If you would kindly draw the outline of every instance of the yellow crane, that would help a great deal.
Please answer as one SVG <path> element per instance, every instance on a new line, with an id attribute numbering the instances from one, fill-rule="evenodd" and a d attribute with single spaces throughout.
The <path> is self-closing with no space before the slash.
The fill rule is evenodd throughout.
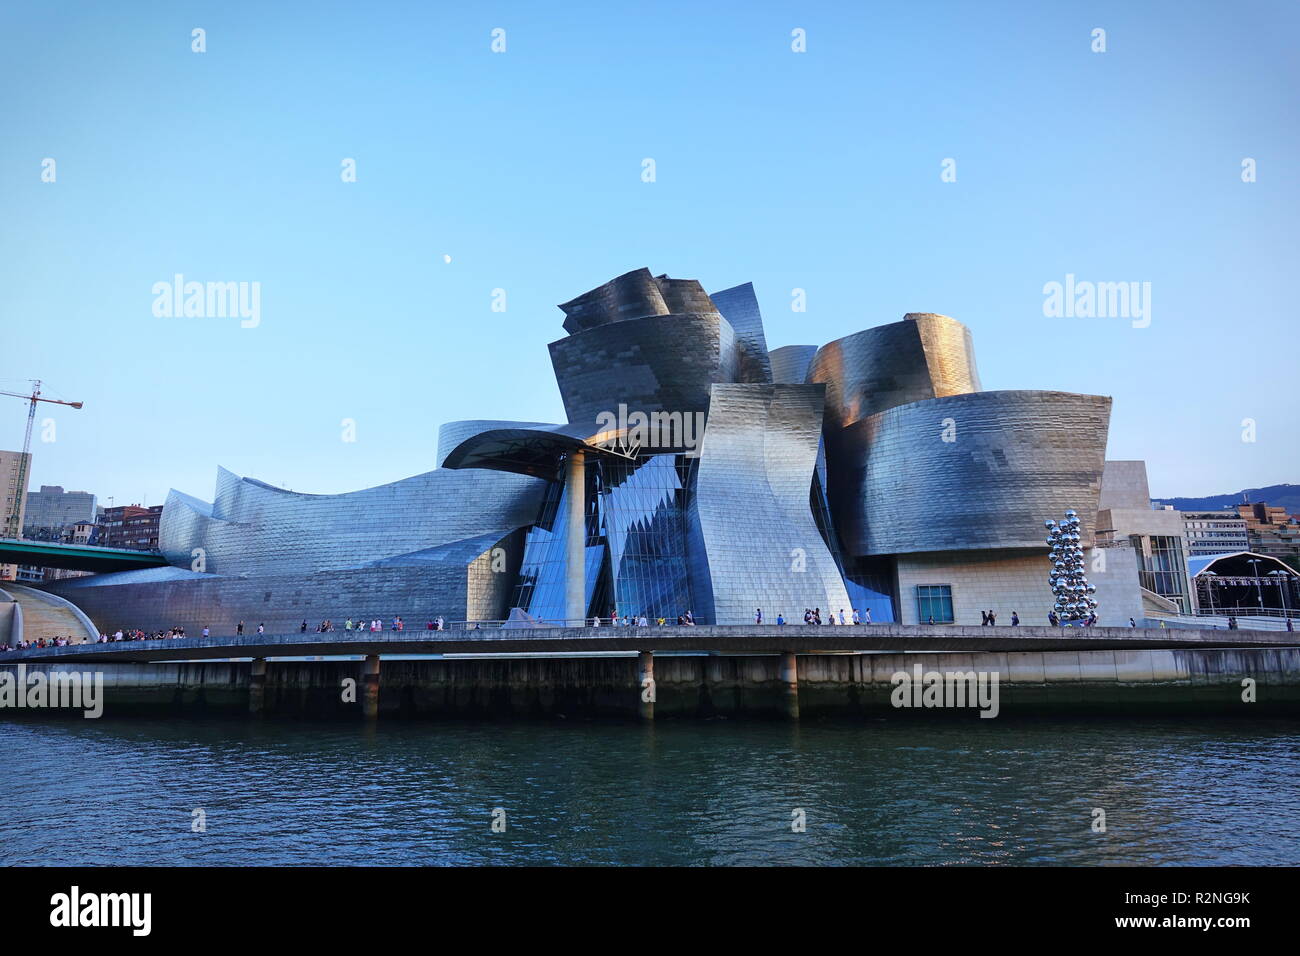
<path id="1" fill-rule="evenodd" d="M 31 380 L 33 385 L 32 392 L 28 394 L 0 391 L 0 395 L 21 398 L 30 403 L 22 452 L 19 462 L 19 470 L 12 511 L 6 518 L 3 527 L 0 531 L 0 537 L 20 538 L 22 530 L 21 525 L 22 505 L 27 488 L 30 445 L 37 403 L 44 402 L 69 406 L 78 409 L 83 407 L 83 402 L 71 402 L 41 397 L 41 380 Z"/>

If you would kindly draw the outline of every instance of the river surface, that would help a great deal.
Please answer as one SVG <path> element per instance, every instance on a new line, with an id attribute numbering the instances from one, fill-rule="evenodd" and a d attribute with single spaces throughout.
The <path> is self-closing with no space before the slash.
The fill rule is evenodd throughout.
<path id="1" fill-rule="evenodd" d="M 1017 721 L 1001 719 L 939 722 L 893 720 L 801 725 L 720 720 L 630 724 L 563 721 L 549 723 L 383 722 L 370 729 L 352 724 L 266 721 L 29 720 L 0 723 L 0 864 L 75 865 L 155 864 L 602 865 L 959 865 L 1300 864 L 1300 722 L 1266 720 Z M 1095 809 L 1105 810 L 1105 832 L 1094 832 Z"/>

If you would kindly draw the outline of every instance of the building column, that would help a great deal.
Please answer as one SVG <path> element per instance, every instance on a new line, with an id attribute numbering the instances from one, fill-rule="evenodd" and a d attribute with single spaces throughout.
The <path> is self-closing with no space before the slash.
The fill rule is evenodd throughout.
<path id="1" fill-rule="evenodd" d="M 654 664 L 653 653 L 649 651 L 640 651 L 638 665 L 638 706 L 640 718 L 644 720 L 653 720 L 657 690 L 654 674 Z"/>
<path id="2" fill-rule="evenodd" d="M 585 624 L 586 605 L 585 584 L 585 452 L 579 449 L 570 453 L 566 463 L 566 488 L 567 494 L 565 579 L 566 609 L 565 615 L 569 627 L 580 621 Z"/>
<path id="3" fill-rule="evenodd" d="M 267 671 L 267 661 L 263 658 L 254 658 L 251 663 L 249 690 L 249 714 L 255 716 L 262 716 L 265 708 L 265 695 Z"/>
<path id="4" fill-rule="evenodd" d="M 786 716 L 792 719 L 798 719 L 800 715 L 798 693 L 797 659 L 795 652 L 783 652 L 780 656 L 779 679 L 782 685 L 784 711 Z"/>
<path id="5" fill-rule="evenodd" d="M 378 655 L 372 654 L 365 657 L 362 669 L 362 708 L 364 719 L 373 720 L 378 718 L 380 661 Z"/>

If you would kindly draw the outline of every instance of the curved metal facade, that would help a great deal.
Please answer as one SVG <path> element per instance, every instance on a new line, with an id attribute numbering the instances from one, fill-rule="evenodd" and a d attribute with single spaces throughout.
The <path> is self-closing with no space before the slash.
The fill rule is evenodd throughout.
<path id="1" fill-rule="evenodd" d="M 437 446 L 437 468 L 443 468 L 448 455 L 458 446 L 468 439 L 490 431 L 509 428 L 550 428 L 559 427 L 546 423 L 524 422 L 497 420 L 460 420 L 445 423 L 439 428 Z"/>
<path id="2" fill-rule="evenodd" d="M 752 623 L 755 609 L 761 607 L 768 621 L 783 613 L 788 621 L 801 622 L 804 608 L 820 607 L 824 614 L 850 608 L 843 581 L 810 510 L 810 495 L 821 436 L 824 389 L 817 385 L 715 385 L 688 513 L 692 590 L 701 619 L 720 624 Z"/>
<path id="3" fill-rule="evenodd" d="M 1100 491 L 1111 401 L 1108 397 L 1044 391 L 994 391 L 947 397 L 900 406 L 865 418 L 837 434 L 831 451 L 830 492 L 845 551 L 860 556 L 985 549 L 1034 549 L 1046 552 L 1043 519 L 1074 509 L 1085 519 L 1085 540 L 1091 539 Z"/>
<path id="4" fill-rule="evenodd" d="M 305 572 L 356 567 L 387 558 L 487 535 L 501 537 L 532 522 L 545 483 L 534 478 L 486 470 L 437 470 L 385 485 L 340 495 L 312 495 L 285 491 L 251 479 L 241 479 L 222 468 L 216 498 L 210 507 L 174 490 L 167 500 L 160 523 L 160 549 L 171 564 L 190 568 L 196 549 L 201 549 L 207 572 L 225 574 L 264 574 L 297 570 Z"/>
<path id="5" fill-rule="evenodd" d="M 931 313 L 909 313 L 903 321 L 858 332 L 827 344 L 817 351 L 808 373 L 808 382 L 827 384 L 826 417 L 828 427 L 842 427 L 889 408 L 922 400 L 980 391 L 970 331 L 955 319 Z"/>
<path id="6" fill-rule="evenodd" d="M 616 410 L 621 403 L 633 410 L 648 413 L 660 410 L 685 414 L 707 411 L 710 385 L 736 381 L 745 359 L 731 324 L 717 312 L 650 316 L 603 325 L 568 336 L 549 345 L 554 370 L 569 422 L 596 421 L 599 415 Z"/>

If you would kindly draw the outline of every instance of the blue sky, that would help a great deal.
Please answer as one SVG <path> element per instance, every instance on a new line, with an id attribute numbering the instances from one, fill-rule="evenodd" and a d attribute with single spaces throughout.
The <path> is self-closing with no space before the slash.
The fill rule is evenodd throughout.
<path id="1" fill-rule="evenodd" d="M 210 499 L 216 465 L 304 492 L 343 492 L 433 468 L 438 425 L 459 418 L 563 420 L 545 345 L 563 335 L 557 304 L 633 267 L 700 279 L 710 291 L 753 280 L 764 311 L 769 345 L 817 344 L 921 310 L 951 314 L 971 327 L 985 389 L 1046 388 L 1114 396 L 1109 457 L 1147 459 L 1153 495 L 1201 495 L 1298 479 L 1295 370 L 1300 6 L 1294 3 L 950 3 L 492 4 L 10 3 L 0 15 L 0 390 L 43 378 L 48 395 L 85 401 L 83 411 L 41 409 L 56 422 L 55 442 L 34 441 L 33 481 L 92 491 L 106 501 L 160 503 L 171 486 Z M 179 272 L 189 280 L 261 282 L 261 325 L 241 329 L 238 319 L 155 317 L 152 287 Z M 1043 285 L 1071 273 L 1081 280 L 1151 282 L 1151 323 L 1043 316 Z M 25 406 L 0 398 L 0 448 L 20 446 Z M 1242 158 L 1257 160 L 1258 182 L 1241 182 Z M 490 52 L 492 29 L 506 30 L 506 53 Z M 791 52 L 792 29 L 806 30 L 807 53 Z M 793 288 L 806 289 L 807 312 L 790 310 Z M 194 27 L 206 30 L 207 53 L 191 52 Z M 340 181 L 343 159 L 356 159 L 357 182 Z M 40 181 L 45 157 L 56 159 L 57 182 Z M 940 181 L 943 159 L 956 160 L 957 182 Z M 1091 52 L 1095 27 L 1106 29 L 1106 53 Z M 656 182 L 640 180 L 645 157 L 656 160 Z M 506 312 L 490 310 L 495 288 L 506 290 Z M 1256 441 L 1241 441 L 1245 418 L 1255 420 Z M 356 442 L 343 441 L 342 420 L 354 419 Z"/>

